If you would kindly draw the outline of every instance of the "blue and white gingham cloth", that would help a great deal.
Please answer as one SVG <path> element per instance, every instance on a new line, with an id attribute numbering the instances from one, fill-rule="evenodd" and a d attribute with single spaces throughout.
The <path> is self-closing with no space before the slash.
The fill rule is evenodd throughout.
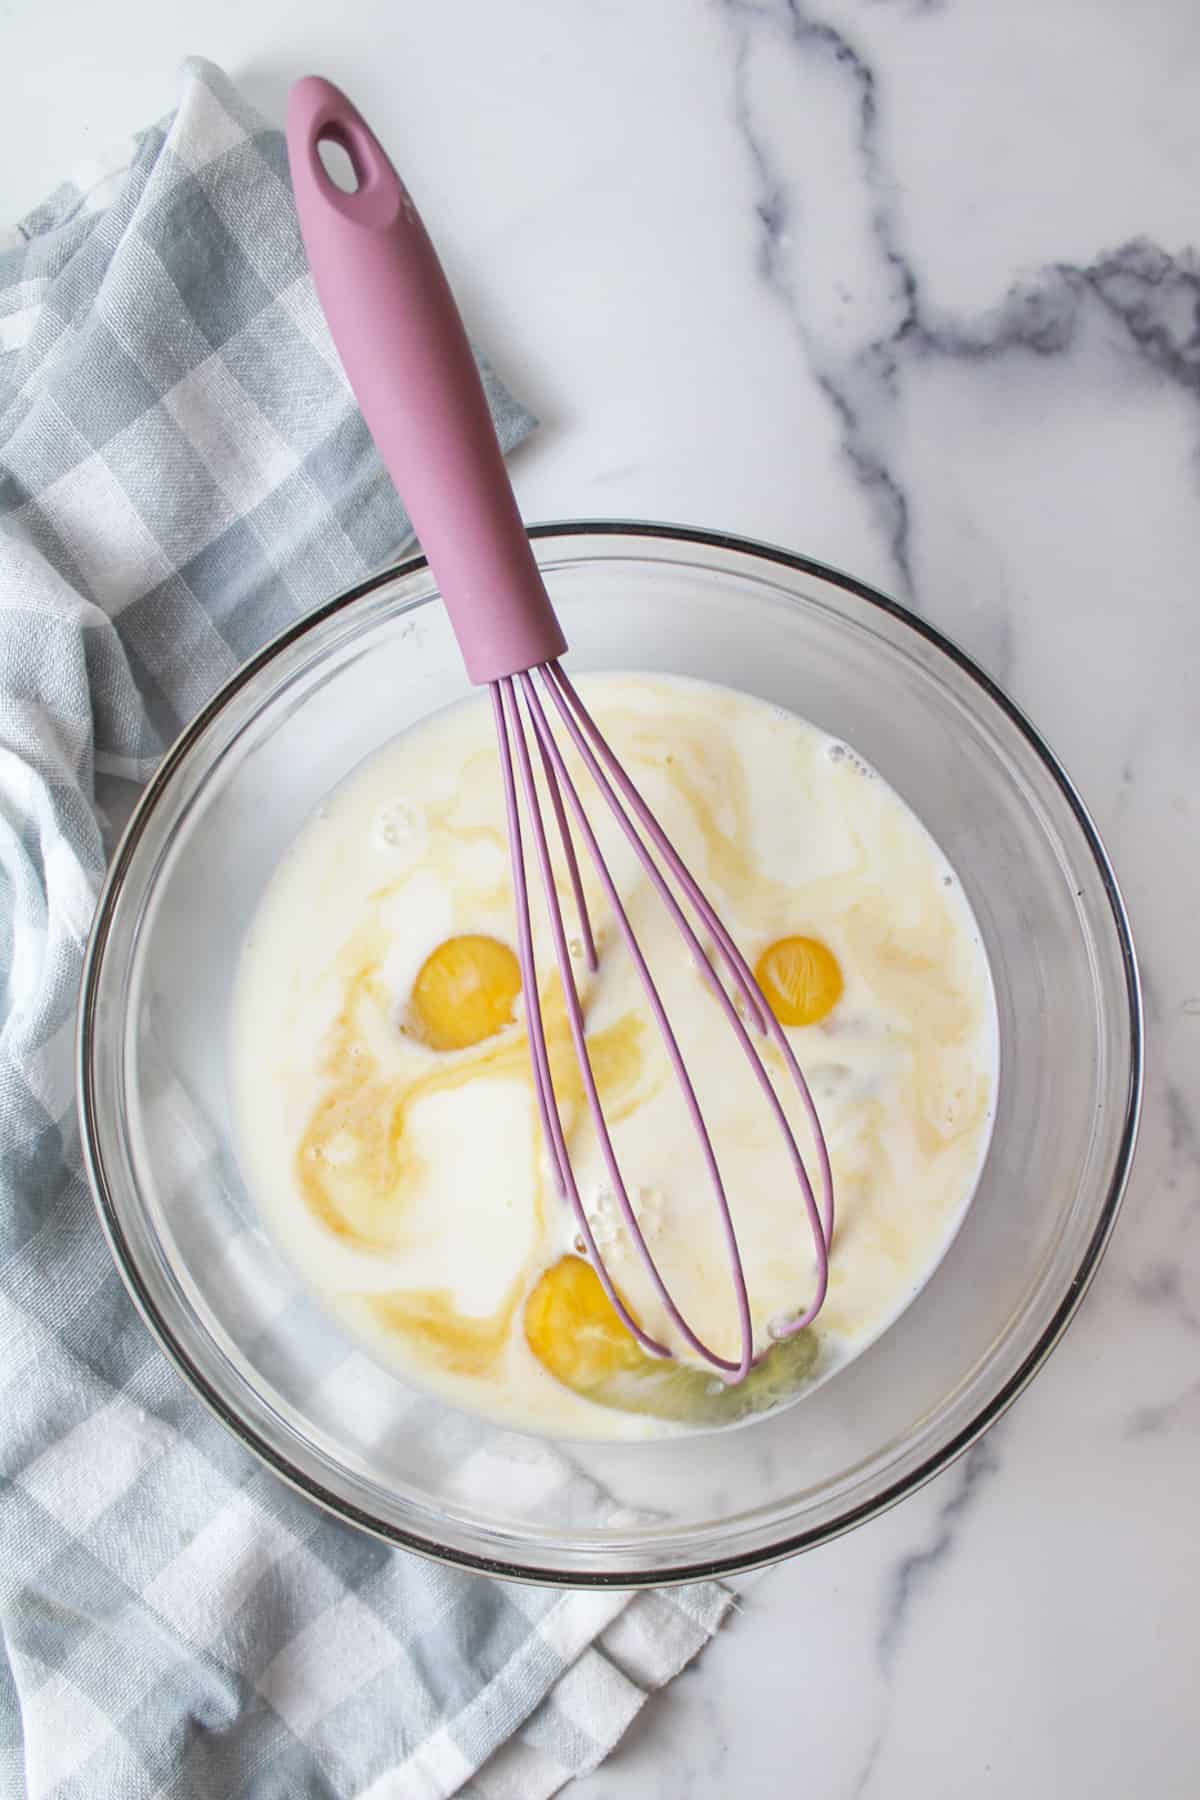
<path id="1" fill-rule="evenodd" d="M 260 1468 L 190 1395 L 136 1317 L 108 1257 L 81 1174 L 72 1089 L 73 1022 L 84 942 L 113 835 L 169 739 L 248 653 L 293 618 L 389 559 L 409 526 L 376 459 L 323 325 L 297 237 L 282 144 L 210 64 L 189 63 L 179 111 L 53 197 L 0 245 L 0 977 L 5 985 L 0 1076 L 0 1791 L 34 1800 L 428 1799 L 460 1792 L 482 1800 L 539 1800 L 605 1756 L 649 1691 L 675 1674 L 717 1628 L 729 1598 L 713 1585 L 658 1595 L 576 1594 L 504 1586 L 392 1551 L 322 1516 Z M 533 423 L 493 379 L 490 394 L 506 447 Z"/>

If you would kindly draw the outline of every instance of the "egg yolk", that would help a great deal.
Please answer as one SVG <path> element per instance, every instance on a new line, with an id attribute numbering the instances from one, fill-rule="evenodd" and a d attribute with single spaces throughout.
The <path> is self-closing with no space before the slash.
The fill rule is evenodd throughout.
<path id="1" fill-rule="evenodd" d="M 778 940 L 767 948 L 758 960 L 754 975 L 777 1020 L 785 1026 L 806 1026 L 822 1021 L 833 1009 L 843 993 L 843 977 L 836 958 L 826 945 L 814 938 L 796 936 Z"/>
<path id="2" fill-rule="evenodd" d="M 514 1006 L 522 987 L 518 958 L 507 945 L 485 935 L 461 935 L 446 940 L 432 952 L 419 970 L 410 999 L 410 1021 L 416 1035 L 435 1051 L 451 1051 L 469 1048 L 494 1035 L 513 1020 Z"/>
<path id="3" fill-rule="evenodd" d="M 773 1346 L 738 1386 L 727 1386 L 714 1378 L 712 1369 L 647 1355 L 624 1326 L 590 1263 L 568 1254 L 543 1273 L 526 1301 L 524 1319 L 526 1342 L 551 1377 L 595 1404 L 701 1427 L 736 1422 L 793 1397 L 811 1377 L 819 1362 L 817 1334 L 805 1330 Z"/>
<path id="4" fill-rule="evenodd" d="M 535 1356 L 553 1377 L 580 1394 L 589 1395 L 603 1389 L 613 1376 L 639 1368 L 647 1359 L 643 1351 L 622 1323 L 591 1264 L 576 1256 L 565 1256 L 543 1273 L 526 1302 L 524 1321 L 526 1339 Z"/>

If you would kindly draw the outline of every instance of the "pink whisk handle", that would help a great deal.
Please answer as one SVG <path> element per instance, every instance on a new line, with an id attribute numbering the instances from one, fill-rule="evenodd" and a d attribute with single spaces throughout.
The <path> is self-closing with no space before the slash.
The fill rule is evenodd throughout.
<path id="1" fill-rule="evenodd" d="M 444 598 L 471 680 L 483 684 L 552 660 L 567 647 L 517 509 L 475 362 L 448 282 L 408 192 L 357 110 L 335 85 L 309 76 L 291 88 L 286 139 L 301 229 L 315 284 L 336 346 L 379 453 L 404 502 Z M 352 164 L 357 189 L 345 193 L 331 179 L 318 152 L 322 141 L 340 145 Z"/>

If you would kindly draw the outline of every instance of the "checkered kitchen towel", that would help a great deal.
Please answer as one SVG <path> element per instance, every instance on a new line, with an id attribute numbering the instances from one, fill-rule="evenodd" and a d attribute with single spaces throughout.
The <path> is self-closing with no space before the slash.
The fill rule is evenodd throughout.
<path id="1" fill-rule="evenodd" d="M 6 1795 L 139 1799 L 474 1795 L 538 1800 L 605 1755 L 650 1689 L 671 1677 L 715 1630 L 728 1598 L 712 1586 L 666 1595 L 565 1594 L 504 1586 L 394 1552 L 321 1516 L 255 1464 L 190 1396 L 133 1313 L 108 1257 L 82 1180 L 71 1090 L 71 1035 L 84 939 L 115 825 L 171 736 L 248 652 L 297 615 L 390 557 L 409 530 L 346 390 L 304 267 L 286 183 L 284 147 L 210 65 L 190 63 L 178 112 L 26 219 L 0 254 L 0 974 L 6 987 L 0 1068 L 0 1789 Z M 532 422 L 494 381 L 490 393 L 507 445 Z"/>

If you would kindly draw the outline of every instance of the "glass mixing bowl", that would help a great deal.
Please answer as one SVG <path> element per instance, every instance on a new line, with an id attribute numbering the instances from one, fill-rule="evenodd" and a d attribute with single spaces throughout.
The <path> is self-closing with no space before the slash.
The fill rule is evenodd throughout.
<path id="1" fill-rule="evenodd" d="M 149 787 L 116 857 L 95 924 L 81 1001 L 80 1070 L 83 1143 L 100 1214 L 120 1269 L 147 1322 L 190 1383 L 249 1448 L 318 1503 L 385 1538 L 453 1561 L 524 1579 L 623 1586 L 693 1579 L 774 1559 L 824 1540 L 886 1507 L 946 1465 L 997 1418 L 1048 1354 L 1088 1285 L 1114 1221 L 1135 1138 L 1141 1079 L 1141 1005 L 1129 925 L 1102 845 L 1067 777 L 1032 728 L 978 668 L 919 620 L 855 580 L 768 546 L 663 526 L 588 523 L 535 529 L 537 556 L 570 642 L 573 669 L 664 669 L 728 684 L 793 710 L 861 750 L 924 821 L 959 873 L 987 943 L 999 1010 L 1001 1066 L 994 1136 L 973 1205 L 942 1264 L 902 1317 L 857 1361 L 793 1406 L 736 1432 L 620 1444 L 548 1445 L 439 1404 L 357 1349 L 302 1288 L 259 1227 L 244 1193 L 230 1139 L 224 1056 L 231 986 L 244 932 L 279 856 L 331 786 L 387 739 L 466 690 L 458 651 L 426 565 L 413 559 L 318 610 L 250 661 L 180 738 Z"/>

